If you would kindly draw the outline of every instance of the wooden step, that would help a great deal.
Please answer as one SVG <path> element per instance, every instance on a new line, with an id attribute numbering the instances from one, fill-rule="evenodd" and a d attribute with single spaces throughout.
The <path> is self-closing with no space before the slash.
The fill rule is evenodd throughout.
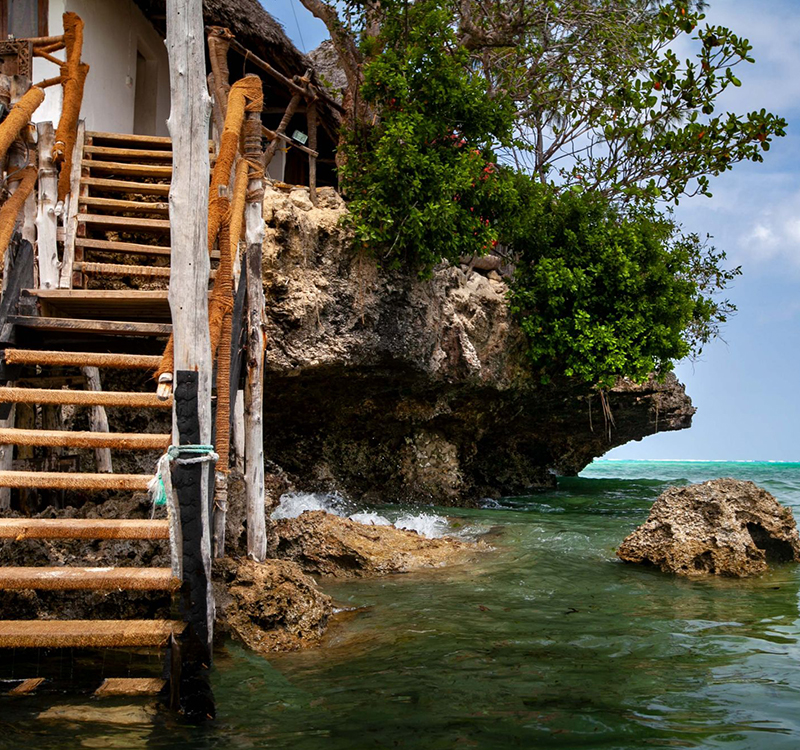
<path id="1" fill-rule="evenodd" d="M 100 131 L 86 131 L 85 136 L 88 141 L 104 140 L 113 142 L 130 144 L 135 143 L 149 144 L 153 145 L 156 144 L 168 147 L 171 151 L 172 142 L 171 138 L 166 136 L 157 136 L 134 134 L 115 133 Z"/>
<path id="2" fill-rule="evenodd" d="M 35 678 L 24 679 L 21 683 L 9 691 L 8 695 L 27 695 L 33 693 L 46 680 L 42 677 Z"/>
<path id="3" fill-rule="evenodd" d="M 86 145 L 84 148 L 84 155 L 88 154 L 94 157 L 111 161 L 135 161 L 140 160 L 147 161 L 152 159 L 157 160 L 172 160 L 172 153 L 171 149 L 151 149 L 109 146 Z"/>
<path id="4" fill-rule="evenodd" d="M 32 429 L 0 428 L 0 445 L 13 445 L 92 448 L 111 448 L 117 450 L 163 450 L 169 446 L 171 441 L 171 434 L 126 433 L 40 430 Z"/>
<path id="5" fill-rule="evenodd" d="M 81 491 L 123 490 L 130 491 L 146 491 L 152 475 L 122 474 L 94 474 L 24 471 L 0 471 L 0 487 L 47 489 L 67 489 Z"/>
<path id="6" fill-rule="evenodd" d="M 147 355 L 50 351 L 40 350 L 6 349 L 4 353 L 6 364 L 61 366 L 92 366 L 104 368 L 156 370 L 162 359 L 160 355 Z"/>
<path id="7" fill-rule="evenodd" d="M 73 318 L 63 318 L 32 316 L 8 316 L 8 322 L 14 325 L 26 328 L 47 331 L 71 331 L 77 333 L 92 333 L 110 335 L 166 337 L 170 335 L 172 328 L 170 324 L 124 321 L 92 320 Z"/>
<path id="8" fill-rule="evenodd" d="M 150 231 L 161 232 L 169 232 L 170 226 L 169 219 L 158 219 L 121 216 L 79 213 L 77 217 L 78 222 L 87 226 L 109 228 L 133 232 L 146 232 Z"/>
<path id="9" fill-rule="evenodd" d="M 84 262 L 76 262 L 72 265 L 75 271 L 79 271 L 88 275 L 99 275 L 120 277 L 131 276 L 150 278 L 170 279 L 170 266 L 132 265 L 104 263 Z"/>
<path id="10" fill-rule="evenodd" d="M 142 255 L 165 256 L 169 257 L 171 252 L 171 247 L 167 246 L 104 240 L 89 238 L 76 238 L 76 247 L 100 251 L 126 253 Z"/>
<path id="11" fill-rule="evenodd" d="M 125 212 L 155 213 L 160 214 L 167 215 L 169 211 L 169 206 L 167 202 L 153 202 L 129 200 L 88 196 L 81 196 L 78 201 L 80 205 L 96 209 Z"/>
<path id="12" fill-rule="evenodd" d="M 159 678 L 106 678 L 98 689 L 93 694 L 98 697 L 158 695 L 166 684 L 166 680 Z"/>
<path id="13" fill-rule="evenodd" d="M 169 183 L 149 183 L 98 177 L 84 176 L 81 179 L 81 185 L 90 187 L 103 191 L 129 193 L 134 194 L 168 196 L 170 187 Z"/>
<path id="14" fill-rule="evenodd" d="M 184 622 L 169 620 L 0 620 L 0 648 L 73 648 L 152 647 L 165 646 L 172 636 L 182 633 L 186 626 Z"/>
<path id="15" fill-rule="evenodd" d="M 61 405 L 100 406 L 120 406 L 134 408 L 171 408 L 172 404 L 171 399 L 162 400 L 154 393 L 53 389 L 0 387 L 0 403 L 56 404 Z"/>
<path id="16" fill-rule="evenodd" d="M 180 579 L 174 576 L 170 568 L 96 567 L 64 567 L 0 567 L 0 590 L 126 590 L 173 591 L 180 587 Z"/>
<path id="17" fill-rule="evenodd" d="M 162 540 L 169 539 L 169 522 L 165 520 L 129 519 L 87 519 L 81 518 L 63 519 L 1 518 L 0 523 L 0 539 L 13 539 L 17 541 L 28 539 L 117 539 Z"/>
<path id="18" fill-rule="evenodd" d="M 88 159 L 84 159 L 81 163 L 82 168 L 88 170 L 93 174 L 102 173 L 119 175 L 127 175 L 137 177 L 148 177 L 169 180 L 172 174 L 172 167 L 168 166 L 118 162 L 113 162 Z"/>

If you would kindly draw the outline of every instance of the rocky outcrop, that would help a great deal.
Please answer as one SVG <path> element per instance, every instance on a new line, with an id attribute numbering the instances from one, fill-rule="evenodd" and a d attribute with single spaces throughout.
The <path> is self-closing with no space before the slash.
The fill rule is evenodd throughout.
<path id="1" fill-rule="evenodd" d="M 333 611 L 331 598 L 319 590 L 313 580 L 303 573 L 299 565 L 291 561 L 270 559 L 262 563 L 246 560 L 216 560 L 214 572 L 218 633 L 230 632 L 253 650 L 260 653 L 297 650 L 318 644 L 327 627 L 328 620 Z"/>
<path id="2" fill-rule="evenodd" d="M 268 227 L 265 245 L 264 280 L 268 303 L 268 336 L 265 414 L 267 457 L 301 480 L 301 490 L 338 491 L 368 500 L 433 502 L 453 505 L 466 504 L 482 497 L 515 494 L 554 484 L 553 473 L 573 474 L 610 448 L 655 432 L 689 427 L 694 410 L 681 385 L 673 378 L 640 386 L 624 382 L 610 392 L 609 402 L 615 425 L 609 432 L 597 396 L 581 384 L 566 382 L 542 385 L 525 363 L 525 337 L 508 313 L 505 281 L 494 271 L 442 266 L 428 280 L 378 266 L 372 258 L 354 253 L 348 232 L 339 224 L 346 212 L 340 198 L 330 189 L 320 190 L 320 207 L 312 207 L 306 188 L 289 191 L 267 190 L 264 207 Z"/>
<path id="3" fill-rule="evenodd" d="M 450 538 L 426 538 L 414 532 L 395 528 L 391 526 L 365 525 L 321 511 L 308 511 L 295 518 L 279 520 L 272 525 L 269 547 L 276 556 L 296 562 L 306 573 L 341 578 L 349 578 L 407 572 L 411 570 L 463 563 L 480 551 L 489 549 L 482 543 L 466 543 Z"/>
<path id="4" fill-rule="evenodd" d="M 731 479 L 720 479 L 685 487 L 673 487 L 664 492 L 653 505 L 648 520 L 624 540 L 616 554 L 624 561 L 654 565 L 665 571 L 687 576 L 710 574 L 723 576 L 742 577 L 765 572 L 770 563 L 800 561 L 800 538 L 791 510 L 780 505 L 774 497 L 753 483 Z"/>

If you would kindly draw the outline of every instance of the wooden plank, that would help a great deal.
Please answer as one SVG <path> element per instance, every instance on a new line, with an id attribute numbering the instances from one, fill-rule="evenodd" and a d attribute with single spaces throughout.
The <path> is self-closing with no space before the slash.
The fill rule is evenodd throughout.
<path id="1" fill-rule="evenodd" d="M 13 342 L 15 338 L 11 318 L 16 312 L 20 298 L 25 287 L 32 286 L 34 276 L 33 272 L 34 260 L 33 248 L 30 242 L 22 239 L 18 233 L 12 237 L 6 256 L 8 260 L 4 281 L 5 287 L 0 302 L 0 342 L 8 343 Z"/>
<path id="2" fill-rule="evenodd" d="M 101 240 L 88 238 L 80 238 L 76 240 L 76 246 L 84 248 L 108 252 L 118 252 L 142 255 L 169 256 L 171 251 L 170 246 L 153 245 L 116 241 Z"/>
<path id="3" fill-rule="evenodd" d="M 41 677 L 31 678 L 24 680 L 14 688 L 8 692 L 8 695 L 24 695 L 32 693 L 44 682 L 45 678 Z"/>
<path id="4" fill-rule="evenodd" d="M 83 391 L 77 390 L 0 387 L 0 402 L 15 403 L 76 405 L 89 406 L 95 405 L 112 406 L 121 406 L 133 408 L 169 408 L 173 405 L 171 399 L 161 399 L 154 393 L 149 393 L 114 391 Z"/>
<path id="5" fill-rule="evenodd" d="M 128 276 L 151 278 L 157 279 L 158 278 L 168 279 L 172 270 L 167 266 L 132 265 L 86 262 L 76 262 L 74 265 L 75 269 L 79 270 L 85 274 L 92 274 L 121 277 Z"/>
<path id="6" fill-rule="evenodd" d="M 0 567 L 0 590 L 148 590 L 173 591 L 180 587 L 180 580 L 172 576 L 171 568 L 145 568 L 67 567 Z"/>
<path id="7" fill-rule="evenodd" d="M 167 292 L 162 290 L 140 290 L 132 289 L 110 290 L 104 289 L 92 290 L 76 289 L 66 290 L 60 289 L 56 290 L 26 289 L 25 294 L 35 297 L 41 300 L 55 303 L 64 302 L 71 300 L 90 301 L 94 303 L 110 300 L 118 302 L 130 301 L 139 304 L 147 304 L 160 303 L 167 300 Z"/>
<path id="8" fill-rule="evenodd" d="M 152 202 L 128 200 L 88 196 L 80 196 L 80 204 L 95 209 L 103 209 L 111 211 L 118 211 L 149 213 L 168 214 L 168 203 L 164 202 Z"/>
<path id="9" fill-rule="evenodd" d="M 79 224 L 91 225 L 133 231 L 148 231 L 169 232 L 170 227 L 170 223 L 168 219 L 160 219 L 94 214 L 86 214 L 78 214 L 78 220 Z"/>
<path id="10" fill-rule="evenodd" d="M 73 620 L 66 621 L 52 620 L 9 620 L 0 622 L 0 647 L 9 648 L 93 648 L 165 646 L 173 635 L 183 632 L 186 626 L 184 622 L 168 620 Z"/>
<path id="11" fill-rule="evenodd" d="M 128 175 L 140 177 L 150 177 L 168 179 L 172 176 L 172 166 L 154 165 L 131 163 L 101 161 L 97 160 L 86 159 L 81 162 L 82 167 L 89 170 L 91 174 L 100 173 L 104 173 L 122 175 Z"/>
<path id="12" fill-rule="evenodd" d="M 75 257 L 75 244 L 78 226 L 77 220 L 79 205 L 78 201 L 81 188 L 81 165 L 83 158 L 83 150 L 85 143 L 85 121 L 81 120 L 78 125 L 77 135 L 75 145 L 70 176 L 70 191 L 67 202 L 66 211 L 66 217 L 64 222 L 65 236 L 62 258 L 62 263 L 59 282 L 59 288 L 72 288 L 72 267 Z"/>
<path id="13" fill-rule="evenodd" d="M 119 450 L 164 450 L 169 446 L 171 438 L 170 434 L 144 433 L 123 433 L 52 430 L 0 428 L 0 444 L 21 445 L 95 448 L 113 448 Z"/>
<path id="14" fill-rule="evenodd" d="M 142 322 L 98 320 L 72 318 L 42 317 L 36 316 L 10 316 L 9 321 L 15 325 L 31 329 L 50 331 L 70 331 L 84 333 L 94 333 L 110 335 L 145 336 L 165 337 L 170 335 L 173 327 L 169 324 Z"/>
<path id="15" fill-rule="evenodd" d="M 98 697 L 119 696 L 134 696 L 155 695 L 159 694 L 166 684 L 166 680 L 159 678 L 106 678 L 99 688 L 93 694 Z"/>
<path id="16" fill-rule="evenodd" d="M 38 207 L 36 220 L 37 236 L 36 246 L 39 275 L 39 286 L 43 288 L 57 288 L 59 283 L 59 264 L 57 246 L 57 217 L 55 212 L 57 201 L 57 176 L 52 161 L 52 150 L 54 142 L 54 127 L 50 121 L 37 124 L 39 163 L 38 192 Z"/>
<path id="17" fill-rule="evenodd" d="M 87 131 L 87 135 L 91 136 L 95 140 L 100 140 L 124 143 L 140 143 L 153 145 L 158 144 L 167 147 L 171 149 L 172 141 L 170 137 L 133 134 L 114 133 L 101 131 Z"/>
<path id="18" fill-rule="evenodd" d="M 119 539 L 162 540 L 169 539 L 168 520 L 122 519 L 50 519 L 4 518 L 0 520 L 0 539 L 12 539 L 18 541 L 29 539 Z"/>
<path id="19" fill-rule="evenodd" d="M 68 489 L 86 491 L 118 490 L 139 491 L 146 491 L 152 475 L 116 474 L 98 474 L 22 471 L 0 471 L 0 486 L 17 488 L 58 489 Z"/>
<path id="20" fill-rule="evenodd" d="M 159 149 L 129 148 L 114 146 L 102 146 L 92 145 L 85 148 L 83 153 L 98 157 L 105 157 L 107 161 L 114 160 L 157 160 L 172 159 L 172 151 L 167 149 Z"/>
<path id="21" fill-rule="evenodd" d="M 5 349 L 4 354 L 6 363 L 21 364 L 33 364 L 53 366 L 80 366 L 89 365 L 119 369 L 134 369 L 155 370 L 161 362 L 161 355 L 141 355 L 106 353 L 78 352 L 68 352 L 35 350 Z"/>
<path id="22" fill-rule="evenodd" d="M 148 183 L 97 177 L 85 176 L 82 179 L 82 184 L 103 191 L 139 194 L 168 195 L 170 187 L 168 183 Z"/>

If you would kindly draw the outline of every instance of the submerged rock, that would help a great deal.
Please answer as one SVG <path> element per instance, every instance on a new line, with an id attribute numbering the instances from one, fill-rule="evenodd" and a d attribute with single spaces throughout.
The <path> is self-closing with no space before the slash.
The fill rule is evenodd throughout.
<path id="1" fill-rule="evenodd" d="M 318 644 L 327 627 L 328 619 L 333 611 L 331 598 L 319 590 L 313 580 L 305 574 L 297 564 L 290 561 L 269 559 L 263 563 L 246 560 L 223 559 L 216 562 L 214 571 L 218 632 L 231 632 L 253 650 L 262 653 L 297 650 Z"/>
<path id="2" fill-rule="evenodd" d="M 800 561 L 800 537 L 791 510 L 780 505 L 773 496 L 752 482 L 729 479 L 720 479 L 683 487 L 670 487 L 654 503 L 647 521 L 623 541 L 617 552 L 618 557 L 627 562 L 651 564 L 665 571 L 687 576 L 710 574 L 722 576 L 741 577 L 762 573 L 767 570 L 770 563 Z"/>
<path id="3" fill-rule="evenodd" d="M 489 549 L 485 544 L 464 542 L 450 538 L 426 538 L 414 532 L 387 526 L 367 525 L 319 511 L 308 511 L 295 518 L 281 519 L 273 524 L 268 547 L 279 557 L 292 560 L 299 564 L 305 572 L 319 575 L 346 578 L 407 572 L 412 570 L 465 562 L 477 551 Z"/>

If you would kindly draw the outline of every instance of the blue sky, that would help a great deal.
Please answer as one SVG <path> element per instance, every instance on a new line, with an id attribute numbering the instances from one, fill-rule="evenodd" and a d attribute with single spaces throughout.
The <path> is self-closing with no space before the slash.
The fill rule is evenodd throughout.
<path id="1" fill-rule="evenodd" d="M 712 182 L 713 198 L 698 198 L 682 203 L 676 214 L 687 230 L 711 234 L 714 246 L 727 252 L 731 265 L 742 265 L 743 273 L 728 294 L 740 310 L 723 330 L 722 339 L 708 346 L 700 362 L 680 364 L 676 371 L 699 410 L 691 430 L 655 435 L 612 451 L 607 456 L 617 458 L 800 460 L 800 188 L 800 2 L 796 0 L 710 0 L 706 22 L 726 26 L 751 41 L 756 64 L 736 68 L 743 87 L 732 90 L 723 105 L 737 112 L 765 108 L 789 120 L 787 136 L 774 143 L 763 164 L 743 164 Z M 298 0 L 268 0 L 262 4 L 280 21 L 296 45 L 307 52 L 328 36 L 324 26 L 304 9 Z"/>

